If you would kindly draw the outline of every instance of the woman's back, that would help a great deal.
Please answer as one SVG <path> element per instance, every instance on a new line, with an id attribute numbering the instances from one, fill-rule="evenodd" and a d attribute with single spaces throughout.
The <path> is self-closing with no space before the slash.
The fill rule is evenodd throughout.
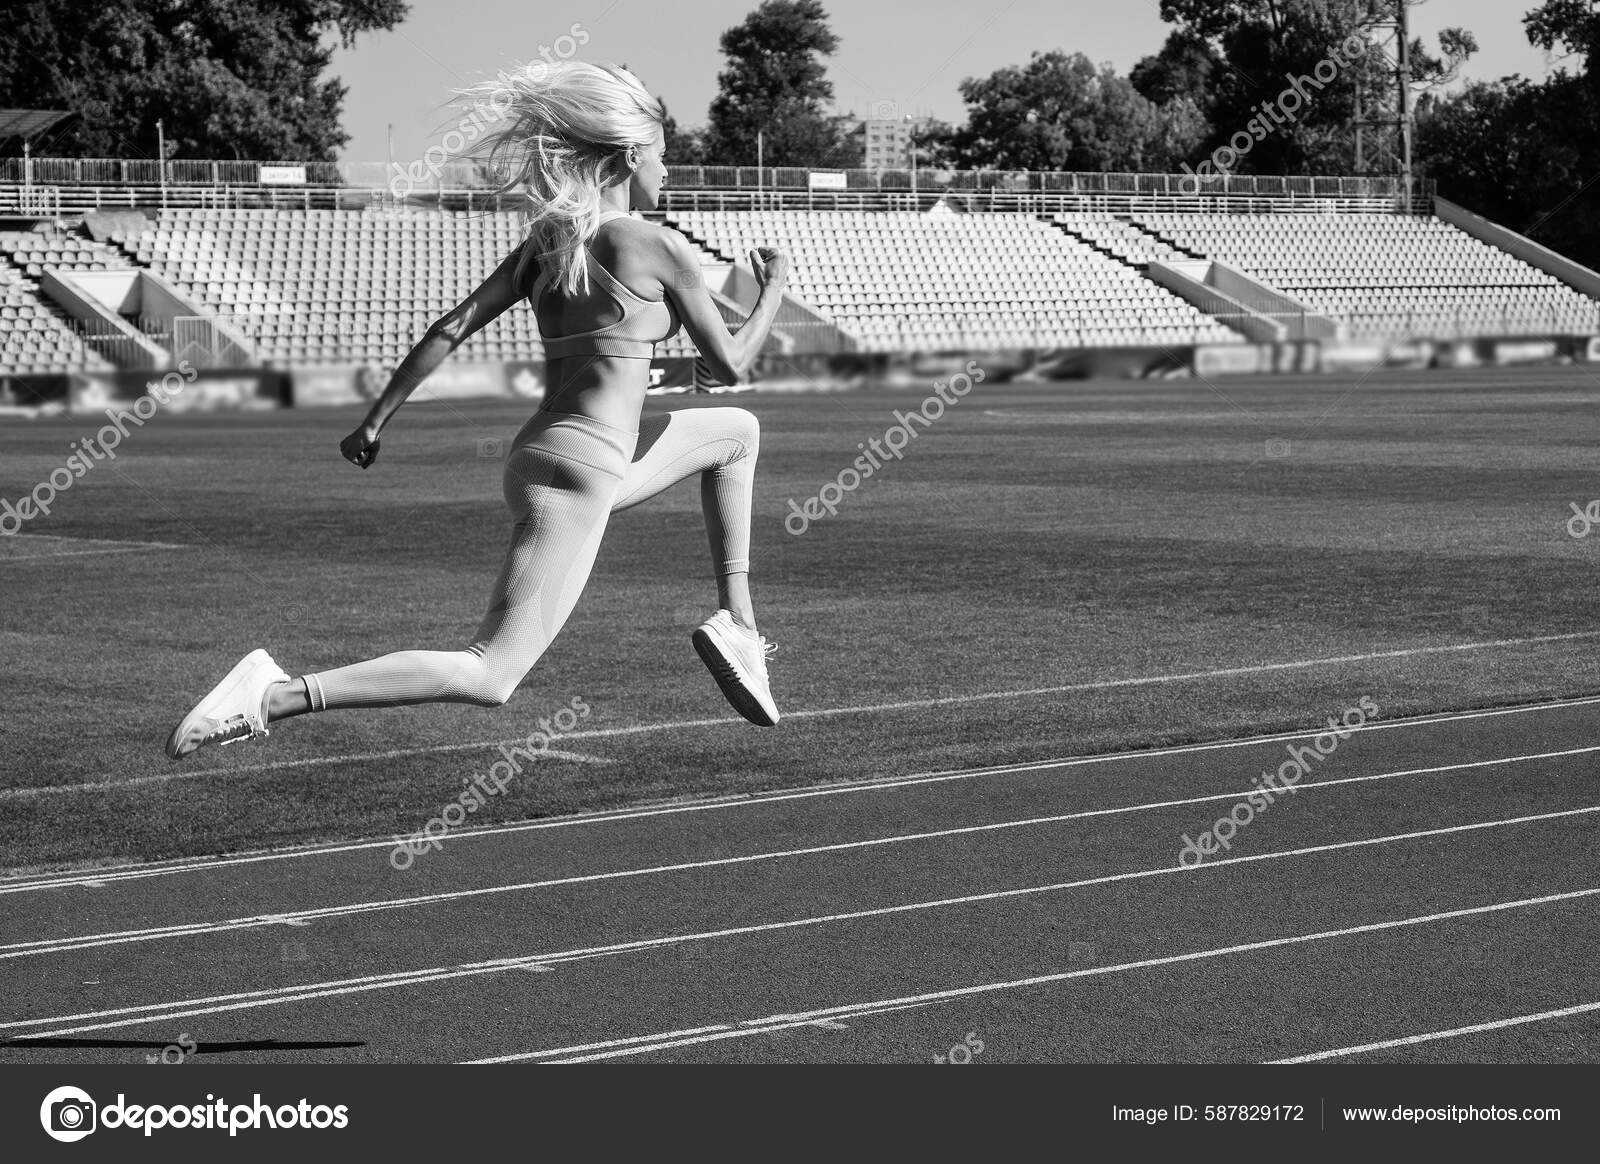
<path id="1" fill-rule="evenodd" d="M 651 232 L 659 229 L 614 211 L 605 217 L 587 252 L 588 289 L 572 297 L 553 284 L 552 270 L 541 270 L 528 294 L 545 344 L 547 360 L 545 410 L 584 415 L 619 428 L 635 430 L 648 386 L 653 346 L 677 332 L 679 317 L 652 265 Z"/>

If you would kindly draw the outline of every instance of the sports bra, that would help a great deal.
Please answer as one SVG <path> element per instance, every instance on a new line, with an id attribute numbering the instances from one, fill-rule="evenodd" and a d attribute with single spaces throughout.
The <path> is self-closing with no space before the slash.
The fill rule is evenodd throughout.
<path id="1" fill-rule="evenodd" d="M 564 336 L 543 336 L 546 359 L 555 359 L 587 355 L 612 356 L 650 360 L 654 356 L 654 345 L 677 333 L 681 321 L 669 299 L 651 300 L 642 298 L 617 279 L 586 250 L 588 270 L 609 293 L 622 313 L 622 318 L 605 327 Z M 540 272 L 528 297 L 537 321 L 539 300 L 549 287 L 551 271 Z M 626 215 L 613 212 L 602 216 L 601 222 Z"/>

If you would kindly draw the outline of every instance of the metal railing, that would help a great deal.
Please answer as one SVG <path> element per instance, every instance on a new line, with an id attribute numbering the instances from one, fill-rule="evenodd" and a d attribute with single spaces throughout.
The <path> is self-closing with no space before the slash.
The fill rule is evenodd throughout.
<path id="1" fill-rule="evenodd" d="M 1430 208 L 1435 183 L 1426 179 L 1414 183 L 1408 208 L 1399 178 L 1298 175 L 1217 175 L 985 170 L 831 170 L 843 188 L 813 189 L 808 168 L 735 166 L 669 166 L 665 193 L 672 207 L 719 208 L 921 209 L 942 197 L 972 209 L 1029 211 L 1203 208 L 1235 210 L 1300 208 L 1384 211 Z M 466 199 L 480 208 L 493 204 L 494 177 L 478 162 L 446 161 L 408 167 L 364 162 L 279 162 L 86 158 L 10 158 L 0 158 L 0 209 L 21 208 L 38 195 L 16 192 L 52 188 L 51 205 L 70 210 L 137 205 L 244 207 L 267 206 L 362 206 L 377 201 L 395 204 Z M 287 185 L 260 181 L 262 165 L 303 167 L 305 183 Z"/>
<path id="2" fill-rule="evenodd" d="M 259 360 L 238 327 L 230 325 L 229 317 L 193 316 L 177 316 L 172 319 L 172 349 L 177 360 L 186 362 L 196 368 L 238 368 L 255 366 Z"/>
<path id="3" fill-rule="evenodd" d="M 1523 336 L 1535 337 L 1600 335 L 1600 303 L 1590 312 L 1581 313 L 1576 319 L 1569 311 L 1554 306 L 1489 310 L 1456 308 L 1450 311 L 1426 311 L 1356 312 L 1333 315 L 1349 337 L 1355 339 L 1404 338 L 1434 340 L 1458 340 L 1490 337 Z"/>

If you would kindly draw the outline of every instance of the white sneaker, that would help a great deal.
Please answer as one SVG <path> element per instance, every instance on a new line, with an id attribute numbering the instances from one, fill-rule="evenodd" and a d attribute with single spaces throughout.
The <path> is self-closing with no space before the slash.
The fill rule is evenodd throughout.
<path id="1" fill-rule="evenodd" d="M 268 736 L 265 701 L 268 690 L 275 683 L 291 681 L 265 650 L 257 649 L 245 656 L 212 691 L 207 694 L 173 731 L 166 744 L 166 752 L 171 759 L 181 759 L 205 744 L 226 744 Z"/>
<path id="2" fill-rule="evenodd" d="M 731 705 L 749 721 L 761 726 L 775 726 L 779 720 L 779 713 L 771 693 L 767 673 L 766 658 L 776 650 L 776 646 L 736 622 L 729 611 L 720 609 L 692 634 L 692 643 Z"/>

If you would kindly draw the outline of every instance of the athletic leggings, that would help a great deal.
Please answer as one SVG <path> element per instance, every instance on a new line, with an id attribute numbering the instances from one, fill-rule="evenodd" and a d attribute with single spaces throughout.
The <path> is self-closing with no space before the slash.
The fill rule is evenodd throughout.
<path id="1" fill-rule="evenodd" d="M 717 407 L 677 411 L 645 417 L 637 434 L 578 415 L 539 411 L 517 434 L 504 472 L 504 494 L 515 521 L 510 547 L 491 596 L 490 606 L 471 646 L 459 651 L 408 650 L 305 677 L 312 710 L 453 702 L 495 707 L 505 703 L 566 622 L 587 582 L 610 514 L 637 505 L 697 472 L 701 477 L 702 501 L 714 564 L 720 575 L 747 571 L 754 469 L 760 442 L 755 415 L 741 408 Z"/>

